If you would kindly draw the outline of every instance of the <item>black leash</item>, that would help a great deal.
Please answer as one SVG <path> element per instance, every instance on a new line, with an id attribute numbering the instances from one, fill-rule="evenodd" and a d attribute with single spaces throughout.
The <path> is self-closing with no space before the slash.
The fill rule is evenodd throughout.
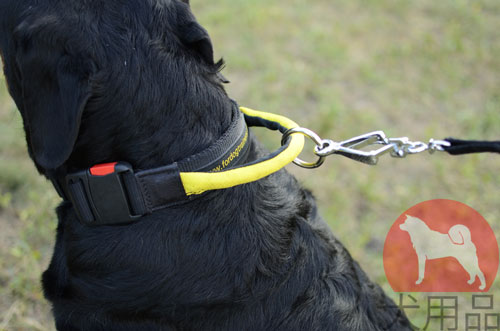
<path id="1" fill-rule="evenodd" d="M 444 140 L 450 143 L 450 147 L 443 147 L 444 151 L 452 155 L 459 155 L 475 153 L 486 153 L 484 152 L 500 153 L 500 141 L 485 141 L 467 140 L 463 140 L 451 138 L 447 138 Z"/>

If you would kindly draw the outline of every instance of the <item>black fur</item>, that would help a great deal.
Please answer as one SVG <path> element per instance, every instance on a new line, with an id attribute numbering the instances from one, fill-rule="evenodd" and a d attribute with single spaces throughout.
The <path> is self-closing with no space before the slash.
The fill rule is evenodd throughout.
<path id="1" fill-rule="evenodd" d="M 213 191 L 187 204 L 162 210 L 129 225 L 90 227 L 78 222 L 71 204 L 63 203 L 58 209 L 59 222 L 53 258 L 42 278 L 46 298 L 52 302 L 57 328 L 61 330 L 405 330 L 410 328 L 406 318 L 375 284 L 371 282 L 318 216 L 314 200 L 285 170 L 259 181 L 225 190 Z M 168 0 L 2 0 L 0 4 L 0 47 L 10 91 L 23 117 L 29 152 L 40 172 L 50 178 L 106 162 L 127 161 L 139 170 L 162 166 L 203 150 L 221 136 L 231 122 L 231 103 L 222 86 L 219 71 L 223 62 L 214 63 L 212 45 L 208 35 L 191 14 L 188 1 Z M 262 149 L 251 134 L 249 162 L 263 154 Z"/>

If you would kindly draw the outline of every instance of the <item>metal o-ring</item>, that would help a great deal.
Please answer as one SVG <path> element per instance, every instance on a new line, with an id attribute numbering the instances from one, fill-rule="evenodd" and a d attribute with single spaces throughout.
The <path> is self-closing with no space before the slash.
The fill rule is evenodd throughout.
<path id="1" fill-rule="evenodd" d="M 291 134 L 299 133 L 309 138 L 318 146 L 323 146 L 323 140 L 314 132 L 306 128 L 296 127 L 297 128 L 292 128 L 288 130 L 284 133 L 281 142 L 281 146 L 285 145 L 289 138 Z M 325 158 L 324 156 L 319 156 L 317 161 L 315 163 L 309 162 L 304 161 L 297 157 L 293 162 L 293 163 L 301 167 L 311 169 L 320 167 L 323 163 Z"/>

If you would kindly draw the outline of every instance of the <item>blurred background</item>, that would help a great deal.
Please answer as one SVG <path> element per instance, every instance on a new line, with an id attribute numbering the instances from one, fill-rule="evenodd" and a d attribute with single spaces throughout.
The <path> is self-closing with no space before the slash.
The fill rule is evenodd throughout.
<path id="1" fill-rule="evenodd" d="M 381 128 L 391 137 L 408 136 L 416 140 L 440 139 L 450 136 L 467 139 L 500 139 L 500 2 L 496 0 L 418 0 L 291 0 L 283 1 L 261 0 L 191 0 L 191 7 L 200 22 L 210 33 L 217 56 L 225 58 L 227 66 L 223 73 L 231 82 L 227 87 L 228 93 L 242 105 L 285 115 L 327 138 L 341 140 Z M 490 154 L 453 157 L 443 154 L 424 154 L 401 160 L 384 157 L 375 168 L 337 156 L 330 157 L 321 169 L 310 171 L 291 165 L 287 167 L 307 187 L 313 190 L 319 202 L 320 210 L 334 232 L 373 279 L 383 287 L 391 297 L 398 299 L 385 278 L 382 257 L 384 239 L 391 225 L 405 210 L 422 201 L 439 198 L 458 200 L 478 210 L 491 225 L 500 241 L 500 156 Z M 50 309 L 41 292 L 39 279 L 48 264 L 54 241 L 56 223 L 54 210 L 59 200 L 50 184 L 40 177 L 28 157 L 20 117 L 7 93 L 4 77 L 0 74 L 0 330 L 53 330 Z M 425 294 L 413 294 L 421 307 L 407 312 L 416 326 L 425 325 L 427 311 Z M 472 307 L 471 294 L 456 294 L 459 299 L 459 329 L 464 330 L 464 314 Z M 256 131 L 269 148 L 277 147 L 281 138 L 274 133 Z M 490 292 L 494 297 L 495 308 L 489 312 L 500 312 L 500 282 L 498 278 Z M 439 330 L 438 324 L 431 324 L 429 330 Z"/>

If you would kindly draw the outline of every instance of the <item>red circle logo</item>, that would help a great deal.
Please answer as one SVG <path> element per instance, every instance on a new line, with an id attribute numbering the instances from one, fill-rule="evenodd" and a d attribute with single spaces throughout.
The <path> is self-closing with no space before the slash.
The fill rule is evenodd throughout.
<path id="1" fill-rule="evenodd" d="M 398 218 L 391 228 L 386 238 L 383 255 L 385 273 L 392 288 L 396 292 L 487 292 L 495 280 L 499 264 L 499 249 L 495 235 L 488 223 L 476 210 L 460 202 L 449 200 L 431 200 L 419 204 L 409 209 Z"/>

